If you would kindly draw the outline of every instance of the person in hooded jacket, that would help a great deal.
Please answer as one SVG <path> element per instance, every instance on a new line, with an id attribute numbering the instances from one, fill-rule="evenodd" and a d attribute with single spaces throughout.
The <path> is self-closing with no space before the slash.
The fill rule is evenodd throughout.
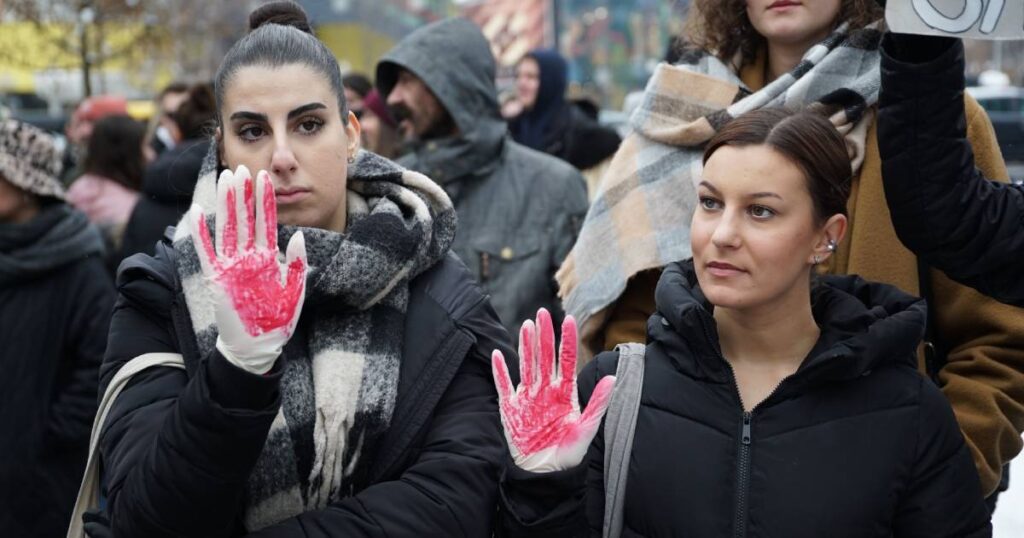
<path id="1" fill-rule="evenodd" d="M 983 171 L 975 166 L 975 156 L 966 134 L 965 108 L 949 104 L 963 99 L 965 83 L 965 62 L 962 42 L 954 38 L 887 33 L 882 42 L 882 82 L 879 111 L 879 145 L 886 196 L 894 227 L 902 243 L 928 263 L 958 281 L 971 286 L 998 300 L 1024 307 L 1024 225 L 1024 190 L 1019 186 L 988 180 Z"/>
<path id="2" fill-rule="evenodd" d="M 64 534 L 86 462 L 90 428 L 96 410 L 98 374 L 106 343 L 107 328 L 115 294 L 103 261 L 103 238 L 87 217 L 64 202 L 64 190 L 59 178 L 61 156 L 52 138 L 39 129 L 13 119 L 0 120 L 0 349 L 0 368 L 3 372 L 0 388 L 0 535 L 33 538 L 50 538 Z"/>
<path id="3" fill-rule="evenodd" d="M 168 116 L 170 121 L 167 127 L 174 145 L 160 154 L 158 158 L 146 168 L 142 181 L 141 195 L 126 224 L 122 248 L 122 259 L 137 253 L 152 254 L 154 246 L 163 236 L 167 227 L 175 225 L 190 207 L 193 193 L 203 160 L 210 147 L 209 132 L 215 116 L 215 101 L 212 87 L 206 83 L 199 83 L 188 88 L 183 102 Z"/>
<path id="4" fill-rule="evenodd" d="M 492 362 L 511 456 L 502 485 L 500 536 L 606 536 L 967 537 L 992 536 L 977 471 L 948 402 L 934 384 L 917 372 L 915 353 L 925 328 L 925 303 L 888 285 L 867 282 L 855 276 L 828 276 L 812 282 L 813 268 L 833 255 L 846 230 L 851 173 L 843 137 L 823 116 L 768 108 L 744 114 L 722 128 L 708 143 L 699 185 L 700 205 L 691 222 L 692 259 L 666 267 L 657 287 L 657 312 L 649 319 L 644 362 L 640 401 L 627 469 L 606 469 L 605 424 L 599 428 L 621 358 L 620 351 L 602 353 L 580 373 L 575 405 L 576 332 L 574 322 L 563 324 L 561 362 L 555 366 L 553 329 L 545 312 L 523 328 L 522 383 L 515 389 L 499 351 Z M 609 474 L 626 477 L 620 529 L 606 527 L 606 479 Z"/>
<path id="5" fill-rule="evenodd" d="M 514 141 L 526 146 L 555 156 L 568 162 L 582 172 L 592 169 L 611 157 L 619 147 L 621 140 L 615 131 L 600 125 L 577 106 L 565 98 L 568 82 L 568 64 L 560 54 L 553 50 L 533 50 L 521 59 L 516 68 L 516 85 L 518 97 L 523 112 L 508 122 Z"/>
<path id="6" fill-rule="evenodd" d="M 337 59 L 315 35 L 302 8 L 294 2 L 270 2 L 250 13 L 250 32 L 229 50 L 216 75 L 217 125 L 214 143 L 193 196 L 193 205 L 168 241 L 157 244 L 155 256 L 137 255 L 123 262 L 118 279 L 119 291 L 100 380 L 102 391 L 128 362 L 157 352 L 179 358 L 185 369 L 159 365 L 135 374 L 113 403 L 99 436 L 103 505 L 83 515 L 90 536 L 176 537 L 485 536 L 492 530 L 504 443 L 487 357 L 493 347 L 509 349 L 509 338 L 485 296 L 449 249 L 455 230 L 455 213 L 444 191 L 429 179 L 359 148 L 359 122 L 347 108 Z"/>
<path id="7" fill-rule="evenodd" d="M 460 229 L 452 247 L 490 296 L 497 313 L 512 333 L 541 306 L 558 313 L 561 309 L 553 276 L 575 240 L 580 222 L 588 207 L 583 177 L 567 163 L 514 142 L 508 134 L 508 127 L 500 114 L 495 85 L 496 63 L 486 39 L 478 27 L 466 19 L 454 18 L 427 25 L 406 37 L 381 59 L 377 67 L 376 85 L 407 136 L 412 138 L 411 151 L 397 162 L 436 180 L 450 196 L 458 214 Z"/>

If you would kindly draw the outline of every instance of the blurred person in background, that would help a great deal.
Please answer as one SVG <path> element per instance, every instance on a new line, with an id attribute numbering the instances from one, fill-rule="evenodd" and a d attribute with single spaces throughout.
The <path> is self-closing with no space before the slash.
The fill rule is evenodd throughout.
<path id="1" fill-rule="evenodd" d="M 508 135 L 508 126 L 500 114 L 495 83 L 496 63 L 482 30 L 466 19 L 447 19 L 423 27 L 401 40 L 377 65 L 377 86 L 405 132 L 412 136 L 411 152 L 399 160 L 400 164 L 427 175 L 442 186 L 451 198 L 458 214 L 460 229 L 451 248 L 469 268 L 487 293 L 510 334 L 517 335 L 519 324 L 545 306 L 560 320 L 561 310 L 553 275 L 574 241 L 580 220 L 587 207 L 585 184 L 579 173 L 565 162 L 519 144 Z"/>
<path id="2" fill-rule="evenodd" d="M 378 89 L 374 88 L 368 93 L 363 102 L 364 107 L 361 119 L 363 144 L 366 149 L 384 157 L 391 159 L 397 158 L 402 152 L 402 138 L 398 128 L 398 124 L 379 95 Z"/>
<path id="3" fill-rule="evenodd" d="M 150 146 L 156 156 L 175 146 L 176 142 L 171 132 L 174 126 L 170 115 L 175 112 L 188 95 L 189 85 L 183 82 L 173 82 L 162 89 L 155 100 L 157 107 L 157 119 Z"/>
<path id="4" fill-rule="evenodd" d="M 352 72 L 345 75 L 342 79 L 345 89 L 346 98 L 350 109 L 359 119 L 364 109 L 363 101 L 373 88 L 373 82 L 363 73 Z"/>
<path id="5" fill-rule="evenodd" d="M 509 128 L 515 141 L 526 146 L 559 158 L 571 164 L 582 172 L 588 183 L 588 191 L 594 192 L 605 163 L 615 152 L 621 142 L 619 135 L 612 129 L 599 125 L 595 110 L 585 111 L 582 105 L 566 100 L 566 92 L 568 84 L 568 64 L 562 56 L 553 50 L 536 50 L 527 54 L 516 66 L 517 99 L 523 111 L 509 121 Z"/>
<path id="6" fill-rule="evenodd" d="M 98 370 L 105 348 L 114 290 L 103 264 L 103 239 L 87 217 L 63 202 L 64 190 L 59 178 L 61 157 L 51 136 L 27 124 L 12 119 L 0 121 L 0 349 L 0 451 L 0 535 L 23 538 L 64 537 L 85 465 L 90 432 L 97 401 Z"/>
<path id="7" fill-rule="evenodd" d="M 145 125 L 127 116 L 113 115 L 97 121 L 90 137 L 82 175 L 72 183 L 67 193 L 67 199 L 75 208 L 83 212 L 103 233 L 108 246 L 108 261 L 113 275 L 120 260 L 120 252 L 126 224 L 139 199 L 139 194 L 146 165 L 145 159 L 146 133 Z"/>
<path id="8" fill-rule="evenodd" d="M 136 253 L 152 254 L 154 245 L 163 237 L 168 226 L 176 224 L 191 205 L 192 196 L 204 158 L 208 151 L 215 121 L 216 105 L 212 86 L 208 83 L 200 83 L 187 88 L 184 99 L 168 116 L 167 131 L 173 145 L 145 169 L 141 189 L 141 197 L 131 213 L 125 228 L 121 254 L 122 259 Z"/>
<path id="9" fill-rule="evenodd" d="M 95 122 L 107 116 L 114 115 L 127 115 L 127 100 L 121 96 L 107 95 L 100 95 L 84 99 L 74 111 L 65 129 L 68 144 L 64 157 L 64 166 L 62 181 L 65 187 L 84 173 L 83 166 L 87 152 L 89 139 L 93 131 Z"/>
<path id="10" fill-rule="evenodd" d="M 855 274 L 927 298 L 931 321 L 921 355 L 921 369 L 936 380 L 952 405 L 973 456 L 986 497 L 999 490 L 1004 466 L 1020 451 L 1024 429 L 1024 314 L 952 281 L 940 272 L 928 270 L 901 244 L 893 227 L 885 197 L 875 115 L 880 81 L 881 8 L 872 0 L 821 0 L 817 2 L 778 2 L 774 0 L 695 0 L 687 22 L 690 47 L 681 57 L 682 66 L 658 65 L 643 104 L 633 117 L 634 131 L 622 145 L 604 179 L 602 190 L 573 250 L 559 274 L 566 310 L 580 321 L 582 343 L 593 351 L 613 348 L 618 343 L 646 341 L 648 317 L 655 312 L 655 291 L 663 266 L 692 256 L 685 232 L 699 202 L 693 179 L 700 169 L 701 148 L 715 132 L 739 114 L 766 106 L 811 107 L 827 112 L 847 140 L 854 176 L 849 203 L 850 230 L 821 272 L 832 274 Z M 979 166 L 989 178 L 1007 181 L 1007 173 L 988 117 L 975 100 L 965 95 L 967 136 Z"/>

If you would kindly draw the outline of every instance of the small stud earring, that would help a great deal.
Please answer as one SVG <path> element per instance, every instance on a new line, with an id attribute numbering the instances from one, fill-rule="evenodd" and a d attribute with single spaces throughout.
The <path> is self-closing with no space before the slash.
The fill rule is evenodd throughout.
<path id="1" fill-rule="evenodd" d="M 821 262 L 821 257 L 818 255 L 814 255 L 813 260 L 813 265 L 819 265 Z"/>
<path id="2" fill-rule="evenodd" d="M 354 164 L 356 160 L 355 156 L 353 155 L 349 155 L 347 161 L 350 164 Z"/>
<path id="3" fill-rule="evenodd" d="M 837 249 L 838 246 L 836 241 L 834 240 L 829 240 L 828 243 L 828 247 L 827 247 L 829 251 L 834 253 Z"/>

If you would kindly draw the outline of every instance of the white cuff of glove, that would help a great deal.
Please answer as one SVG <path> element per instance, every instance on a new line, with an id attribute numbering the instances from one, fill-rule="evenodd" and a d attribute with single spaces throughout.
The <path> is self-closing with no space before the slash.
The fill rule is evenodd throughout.
<path id="1" fill-rule="evenodd" d="M 281 353 L 281 349 L 261 351 L 251 350 L 253 349 L 241 350 L 232 349 L 219 335 L 215 347 L 231 364 L 248 372 L 258 375 L 264 375 L 271 370 Z"/>

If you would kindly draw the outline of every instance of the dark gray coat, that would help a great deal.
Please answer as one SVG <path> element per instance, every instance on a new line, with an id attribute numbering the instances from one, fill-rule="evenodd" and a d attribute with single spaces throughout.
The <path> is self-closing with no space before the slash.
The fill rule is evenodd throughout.
<path id="1" fill-rule="evenodd" d="M 455 137 L 418 142 L 399 162 L 409 168 L 423 173 L 442 185 L 454 202 L 460 223 L 452 250 L 463 260 L 491 298 L 492 304 L 514 338 L 522 321 L 534 317 L 537 309 L 544 306 L 557 314 L 561 312 L 554 275 L 574 243 L 587 208 L 586 190 L 583 178 L 570 164 L 512 142 L 507 132 L 507 125 L 500 115 L 494 82 L 496 66 L 486 39 L 474 24 L 464 19 L 448 19 L 420 29 L 406 37 L 382 59 L 377 69 L 377 85 L 383 96 L 388 96 L 403 68 L 423 80 L 451 116 L 459 130 Z"/>

